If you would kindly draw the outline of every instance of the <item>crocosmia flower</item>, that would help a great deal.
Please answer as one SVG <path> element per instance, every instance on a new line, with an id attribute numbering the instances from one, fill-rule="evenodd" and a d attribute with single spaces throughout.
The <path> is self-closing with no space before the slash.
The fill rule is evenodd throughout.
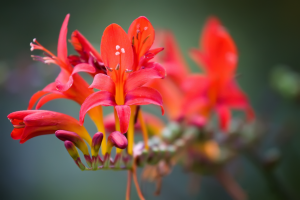
<path id="1" fill-rule="evenodd" d="M 194 74 L 188 77 L 184 87 L 188 90 L 192 87 L 194 88 L 190 92 L 188 100 L 191 110 L 195 110 L 198 106 L 202 115 L 208 117 L 212 110 L 216 111 L 220 120 L 222 130 L 226 131 L 228 128 L 231 116 L 230 109 L 242 109 L 246 112 L 249 119 L 253 118 L 254 114 L 245 94 L 240 90 L 235 80 L 234 81 L 238 58 L 237 49 L 233 40 L 229 34 L 216 17 L 210 18 L 205 26 L 202 37 L 200 39 L 200 50 L 196 49 L 191 49 L 190 54 L 194 61 L 201 66 L 204 71 L 204 74 Z"/>
<path id="2" fill-rule="evenodd" d="M 165 77 L 165 70 L 160 64 L 148 61 L 153 58 L 155 54 L 162 50 L 162 48 L 151 50 L 150 49 L 154 39 L 154 29 L 146 17 L 140 17 L 133 22 L 129 29 L 129 35 L 117 24 L 112 24 L 107 27 L 104 32 L 101 41 L 101 58 L 106 69 L 107 74 L 100 73 L 95 76 L 90 88 L 95 88 L 101 90 L 90 95 L 83 104 L 80 111 L 80 122 L 83 123 L 85 113 L 94 107 L 99 105 L 106 106 L 114 106 L 117 128 L 122 134 L 128 132 L 129 139 L 128 148 L 129 153 L 132 153 L 134 119 L 136 114 L 136 106 L 150 104 L 154 104 L 160 106 L 163 114 L 162 99 L 158 91 L 145 85 L 151 80 Z M 138 113 L 136 115 L 142 115 Z"/>
<path id="3" fill-rule="evenodd" d="M 41 110 L 24 110 L 22 111 L 17 111 L 12 113 L 7 116 L 9 120 L 10 120 L 14 127 L 13 131 L 11 133 L 11 137 L 16 140 L 20 140 L 20 143 L 23 143 L 32 138 L 38 136 L 48 134 L 54 134 L 58 130 L 64 130 L 73 131 L 80 135 L 84 139 L 91 145 L 92 139 L 84 127 L 80 125 L 78 121 L 74 118 L 68 115 L 61 113 L 51 111 Z"/>

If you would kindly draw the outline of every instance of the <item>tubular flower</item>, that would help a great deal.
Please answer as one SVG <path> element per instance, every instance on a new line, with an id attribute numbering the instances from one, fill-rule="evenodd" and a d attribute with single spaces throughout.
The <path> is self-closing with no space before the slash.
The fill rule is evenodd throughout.
<path id="1" fill-rule="evenodd" d="M 228 128 L 231 116 L 230 109 L 241 109 L 245 111 L 249 119 L 254 118 L 254 113 L 247 99 L 247 97 L 239 88 L 234 80 L 237 63 L 237 57 L 238 59 L 237 50 L 234 41 L 226 30 L 222 25 L 217 18 L 211 17 L 204 28 L 200 43 L 201 50 L 193 49 L 190 52 L 192 59 L 203 68 L 205 74 L 195 74 L 188 77 L 184 84 L 184 88 L 188 90 L 193 87 L 193 91 L 190 91 L 187 100 L 189 105 L 187 109 L 191 109 L 195 110 L 195 104 L 197 104 L 201 114 L 206 117 L 208 117 L 211 111 L 215 110 L 218 115 L 222 130 L 226 131 Z"/>
<path id="2" fill-rule="evenodd" d="M 81 106 L 80 115 L 80 122 L 83 123 L 86 112 L 98 105 L 107 106 L 114 106 L 114 110 L 116 119 L 116 130 L 122 133 L 129 132 L 128 137 L 128 153 L 132 154 L 134 120 L 136 113 L 140 121 L 144 121 L 140 111 L 138 114 L 136 106 L 141 105 L 152 104 L 160 106 L 163 114 L 162 98 L 158 91 L 150 87 L 144 86 L 150 81 L 154 79 L 165 78 L 165 70 L 159 63 L 147 62 L 155 56 L 163 48 L 149 50 L 154 41 L 154 29 L 146 17 L 140 17 L 133 22 L 129 29 L 129 35 L 117 24 L 112 24 L 107 27 L 103 34 L 100 47 L 102 60 L 106 68 L 107 75 L 99 73 L 95 76 L 90 88 L 95 88 L 101 90 L 89 96 Z"/>
<path id="3" fill-rule="evenodd" d="M 74 118 L 65 114 L 60 113 L 51 111 L 41 110 L 24 110 L 22 111 L 18 111 L 11 113 L 6 117 L 10 120 L 14 127 L 13 131 L 11 133 L 11 137 L 16 140 L 20 140 L 20 143 L 23 143 L 32 138 L 38 136 L 48 134 L 54 134 L 58 130 L 63 129 L 61 130 L 75 131 L 85 140 L 91 145 L 92 140 L 90 136 L 84 127 L 80 125 L 78 121 Z"/>
<path id="4" fill-rule="evenodd" d="M 67 32 L 67 27 L 70 15 L 68 14 L 65 19 L 61 28 L 58 41 L 57 57 L 45 48 L 44 48 L 35 38 L 31 44 L 31 50 L 40 50 L 44 51 L 45 57 L 36 56 L 32 56 L 34 60 L 37 60 L 48 64 L 52 63 L 58 65 L 62 70 L 54 82 L 46 86 L 43 90 L 39 91 L 32 96 L 27 109 L 32 109 L 37 101 L 36 109 L 41 108 L 46 103 L 52 100 L 62 98 L 69 99 L 74 101 L 81 105 L 88 96 L 94 93 L 94 92 L 89 86 L 87 82 L 77 73 L 83 71 L 87 71 L 93 75 L 97 73 L 104 73 L 105 69 L 101 67 L 102 60 L 100 56 L 97 52 L 84 37 L 77 31 L 74 32 L 72 36 L 72 43 L 81 56 L 77 60 L 87 59 L 90 64 L 84 63 L 80 63 L 73 68 L 71 64 L 76 64 L 75 57 L 69 56 L 67 54 L 67 44 L 66 40 Z M 91 118 L 95 123 L 99 131 L 104 132 L 104 127 L 102 121 L 102 107 L 98 107 L 88 111 Z M 90 51 L 90 54 L 86 53 Z"/>

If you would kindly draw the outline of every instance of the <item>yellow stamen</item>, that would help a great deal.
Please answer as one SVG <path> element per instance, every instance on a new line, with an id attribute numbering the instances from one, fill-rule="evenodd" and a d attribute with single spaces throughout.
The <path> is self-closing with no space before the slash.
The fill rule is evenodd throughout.
<path id="1" fill-rule="evenodd" d="M 141 109 L 140 110 L 138 114 L 138 119 L 140 123 L 142 131 L 144 143 L 145 146 L 143 147 L 147 150 L 149 149 L 148 142 L 148 133 L 146 125 L 144 120 L 143 117 Z"/>
<path id="2" fill-rule="evenodd" d="M 134 127 L 135 117 L 136 107 L 137 106 L 133 105 L 129 107 L 131 108 L 131 113 L 129 123 L 128 131 L 127 133 L 128 145 L 127 150 L 128 148 L 128 154 L 131 155 L 133 154 L 134 137 Z"/>
<path id="3" fill-rule="evenodd" d="M 103 121 L 103 113 L 102 106 L 98 106 L 92 109 L 88 112 L 91 118 L 95 124 L 99 132 L 103 133 L 103 138 L 101 146 L 101 151 L 103 156 L 104 154 L 105 156 L 107 143 L 106 138 L 105 129 Z"/>

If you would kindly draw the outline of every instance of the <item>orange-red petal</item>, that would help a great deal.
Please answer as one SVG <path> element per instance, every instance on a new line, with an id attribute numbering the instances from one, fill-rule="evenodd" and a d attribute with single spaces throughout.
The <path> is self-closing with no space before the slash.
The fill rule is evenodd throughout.
<path id="1" fill-rule="evenodd" d="M 94 78 L 92 83 L 89 88 L 95 88 L 101 90 L 110 92 L 111 94 L 115 94 L 115 84 L 111 78 L 110 77 L 110 76 L 103 74 L 96 74 Z"/>
<path id="2" fill-rule="evenodd" d="M 57 53 L 57 57 L 61 60 L 66 64 L 68 64 L 67 53 L 67 43 L 66 38 L 67 40 L 67 28 L 70 15 L 71 14 L 67 14 L 62 25 L 59 36 L 58 42 Z"/>
<path id="3" fill-rule="evenodd" d="M 151 23 L 146 17 L 142 16 L 140 16 L 140 17 L 134 20 L 130 26 L 128 32 L 129 39 L 130 39 L 136 54 L 138 60 L 149 50 L 153 43 L 155 38 L 155 31 Z"/>
<path id="4" fill-rule="evenodd" d="M 151 68 L 141 69 L 130 74 L 127 79 L 125 83 L 125 93 L 131 90 L 144 85 L 154 79 L 163 78 L 166 76 L 166 72 L 164 68 L 158 63 L 151 63 L 153 64 Z"/>
<path id="5" fill-rule="evenodd" d="M 115 106 L 115 107 L 120 123 L 120 130 L 122 134 L 123 132 L 123 134 L 127 132 L 130 118 L 131 110 L 129 106 L 127 105 L 119 105 Z"/>
<path id="6" fill-rule="evenodd" d="M 126 33 L 122 28 L 122 27 L 116 24 L 111 24 L 105 29 L 102 37 L 100 49 L 101 49 L 101 55 L 105 66 L 114 69 L 119 65 L 119 70 L 122 72 L 126 70 L 126 69 L 130 70 L 132 69 L 133 61 L 133 53 L 131 43 Z"/>
<path id="7" fill-rule="evenodd" d="M 109 92 L 105 91 L 100 91 L 96 92 L 87 97 L 83 104 L 81 106 L 79 120 L 80 118 L 80 123 L 83 124 L 85 115 L 89 110 L 95 107 L 100 105 L 105 106 L 115 106 L 116 104 L 114 99 L 114 95 Z"/>
<path id="8" fill-rule="evenodd" d="M 125 97 L 125 104 L 128 105 L 145 105 L 152 104 L 157 105 L 161 107 L 162 114 L 164 114 L 164 111 L 162 98 L 160 94 L 157 90 L 147 87 L 140 87 L 138 88 L 137 88 L 128 92 Z"/>

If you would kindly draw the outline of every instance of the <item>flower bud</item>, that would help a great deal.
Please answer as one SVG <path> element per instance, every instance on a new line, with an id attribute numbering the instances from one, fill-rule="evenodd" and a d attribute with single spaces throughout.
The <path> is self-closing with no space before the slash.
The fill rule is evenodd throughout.
<path id="1" fill-rule="evenodd" d="M 91 149 L 92 155 L 93 157 L 97 157 L 99 150 L 100 149 L 103 138 L 103 133 L 99 132 L 98 132 L 93 136 L 92 140 L 92 144 Z"/>
<path id="2" fill-rule="evenodd" d="M 124 149 L 126 148 L 128 143 L 127 139 L 124 135 L 117 131 L 113 132 L 109 135 L 108 140 L 107 148 L 107 152 L 110 153 L 113 146 L 115 146 L 117 148 Z"/>
<path id="3" fill-rule="evenodd" d="M 92 161 L 89 154 L 88 148 L 86 144 L 81 137 L 77 134 L 73 132 L 62 130 L 57 130 L 55 133 L 56 137 L 61 140 L 64 141 L 68 140 L 70 141 L 78 148 L 83 152 L 85 159 L 89 167 L 90 166 L 91 168 L 92 164 Z"/>
<path id="4" fill-rule="evenodd" d="M 64 143 L 65 146 L 70 156 L 72 157 L 76 164 L 82 171 L 85 170 L 85 166 L 82 163 L 79 155 L 75 145 L 71 142 L 67 140 Z"/>
<path id="5" fill-rule="evenodd" d="M 98 165 L 98 160 L 99 162 L 98 155 L 99 149 L 100 149 L 103 138 L 103 133 L 99 132 L 98 132 L 93 136 L 91 149 L 92 155 L 92 169 L 95 170 L 97 169 Z"/>

